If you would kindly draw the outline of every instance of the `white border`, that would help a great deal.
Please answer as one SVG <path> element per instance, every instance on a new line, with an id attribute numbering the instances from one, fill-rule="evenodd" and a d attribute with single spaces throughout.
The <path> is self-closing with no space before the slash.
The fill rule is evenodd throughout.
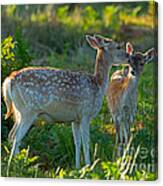
<path id="1" fill-rule="evenodd" d="M 39 186 L 45 186 L 43 185 L 49 186 L 53 185 L 54 186 L 65 186 L 69 185 L 74 186 L 87 186 L 114 185 L 119 185 L 124 186 L 141 184 L 142 185 L 159 185 L 159 186 L 163 185 L 163 172 L 162 168 L 163 162 L 163 125 L 163 114 L 160 113 L 163 111 L 163 96 L 162 98 L 163 91 L 162 93 L 163 87 L 163 57 L 162 59 L 163 52 L 160 52 L 162 48 L 163 38 L 161 34 L 163 31 L 161 22 L 163 22 L 163 21 L 159 21 L 159 53 L 158 51 L 159 59 L 159 69 L 158 67 L 159 73 L 158 72 L 159 80 L 159 128 L 158 133 L 159 131 L 159 178 L 158 180 L 153 182 L 137 181 L 110 181 L 112 180 L 107 181 L 103 181 L 99 180 L 100 181 L 88 180 L 68 180 L 46 179 L 38 179 L 12 178 L 0 178 L 0 185 L 5 186 L 3 185 L 11 186 L 9 185 L 16 186 L 19 184 L 25 186 L 29 185 L 32 186 L 36 184 L 39 184 Z M 73 3 L 96 2 L 118 2 L 115 0 L 46 0 L 1 0 L 0 4 L 2 5 L 7 4 L 35 4 L 66 3 L 70 3 L 75 2 Z M 156 0 L 159 4 L 159 20 L 163 20 L 163 1 L 161 0 Z M 127 2 L 138 1 L 142 1 L 140 0 L 122 0 L 122 1 L 122 2 L 127 1 Z M 118 0 L 119 3 L 121 0 Z"/>

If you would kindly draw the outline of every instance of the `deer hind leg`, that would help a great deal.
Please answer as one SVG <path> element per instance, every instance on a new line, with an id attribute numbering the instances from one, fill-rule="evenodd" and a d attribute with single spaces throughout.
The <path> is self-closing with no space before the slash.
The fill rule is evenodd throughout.
<path id="1" fill-rule="evenodd" d="M 81 121 L 80 128 L 81 135 L 82 139 L 82 143 L 84 152 L 85 161 L 86 165 L 90 165 L 90 121 L 87 117 L 83 117 Z"/>
<path id="2" fill-rule="evenodd" d="M 21 141 L 24 137 L 31 126 L 33 122 L 36 118 L 34 114 L 30 112 L 28 114 L 27 110 L 25 114 L 21 114 L 21 117 L 20 122 L 19 122 L 15 124 L 16 126 L 14 132 L 12 132 L 13 144 L 12 151 L 11 151 L 12 153 L 11 154 L 15 155 L 19 152 L 19 148 Z"/>
<path id="3" fill-rule="evenodd" d="M 73 121 L 72 126 L 73 135 L 75 147 L 75 153 L 76 159 L 75 157 L 76 164 L 76 168 L 79 169 L 80 167 L 80 160 L 81 146 L 81 140 L 80 127 L 80 123 L 76 123 L 78 122 L 74 123 Z"/>
<path id="4" fill-rule="evenodd" d="M 16 130 L 18 126 L 18 122 L 16 121 L 14 124 L 14 125 L 9 133 L 8 138 L 10 142 L 13 142 Z"/>
<path id="5" fill-rule="evenodd" d="M 23 113 L 25 113 L 25 116 L 24 114 L 20 114 L 20 120 L 18 119 L 13 128 L 10 135 L 11 135 L 13 139 L 13 143 L 10 155 L 8 162 L 7 173 L 7 175 L 9 175 L 9 171 L 11 162 L 13 155 L 15 155 L 19 152 L 19 148 L 21 141 L 25 135 L 35 119 L 36 118 L 35 115 L 30 112 L 29 114 L 27 111 Z"/>
<path id="6" fill-rule="evenodd" d="M 123 150 L 123 127 L 122 122 L 119 126 L 119 134 L 118 132 L 119 140 L 117 146 L 117 155 L 119 158 L 122 154 Z"/>
<path id="7" fill-rule="evenodd" d="M 9 133 L 8 138 L 10 142 L 13 142 L 16 131 L 19 125 L 21 120 L 21 116 L 19 112 L 15 109 L 14 110 L 14 115 L 15 121 L 14 125 Z"/>

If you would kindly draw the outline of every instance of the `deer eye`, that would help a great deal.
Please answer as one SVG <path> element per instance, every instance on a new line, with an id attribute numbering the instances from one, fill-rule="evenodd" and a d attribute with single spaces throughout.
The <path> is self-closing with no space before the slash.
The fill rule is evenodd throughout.
<path id="1" fill-rule="evenodd" d="M 140 66 L 143 66 L 145 64 L 141 63 L 140 62 Z"/>
<path id="2" fill-rule="evenodd" d="M 137 61 L 142 61 L 142 58 L 138 56 L 136 58 Z"/>
<path id="3" fill-rule="evenodd" d="M 118 46 L 115 48 L 119 50 L 120 48 L 120 46 Z"/>

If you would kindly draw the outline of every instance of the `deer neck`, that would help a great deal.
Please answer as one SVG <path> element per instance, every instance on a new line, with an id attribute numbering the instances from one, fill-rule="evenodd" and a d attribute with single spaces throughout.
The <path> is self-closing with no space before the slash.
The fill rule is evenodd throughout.
<path id="1" fill-rule="evenodd" d="M 107 87 L 108 83 L 108 71 L 109 71 L 111 67 L 111 63 L 109 64 L 108 60 L 105 56 L 103 49 L 99 49 L 97 54 L 96 61 L 95 70 L 94 74 L 98 84 L 102 89 L 104 92 Z"/>
<path id="2" fill-rule="evenodd" d="M 138 76 L 130 76 L 130 82 L 129 89 L 135 92 L 136 91 L 138 86 L 139 78 Z"/>

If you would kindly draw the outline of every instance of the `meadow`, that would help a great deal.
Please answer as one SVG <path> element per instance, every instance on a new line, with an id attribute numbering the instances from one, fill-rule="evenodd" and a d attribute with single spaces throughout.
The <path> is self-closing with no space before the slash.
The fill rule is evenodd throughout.
<path id="1" fill-rule="evenodd" d="M 135 50 L 144 52 L 151 47 L 157 48 L 157 8 L 153 2 L 113 3 L 80 4 L 32 5 L 14 5 L 2 6 L 1 11 L 2 28 L 1 33 L 1 84 L 12 71 L 29 66 L 48 66 L 77 71 L 83 71 L 89 73 L 93 73 L 95 64 L 95 51 L 89 47 L 85 40 L 85 34 L 92 34 L 97 33 L 114 39 L 118 41 L 132 42 Z M 80 170 L 75 170 L 75 151 L 71 127 L 71 123 L 56 124 L 58 123 L 47 123 L 41 119 L 36 122 L 23 140 L 20 153 L 12 159 L 8 175 L 7 173 L 9 154 L 10 156 L 11 145 L 8 141 L 8 134 L 13 125 L 13 118 L 5 120 L 6 107 L 2 97 L 1 104 L 2 115 L 1 122 L 1 173 L 3 177 L 31 177 L 79 179 L 115 179 L 138 180 L 153 180 L 157 179 L 157 82 L 157 61 L 153 59 L 153 62 L 146 66 L 139 83 L 138 110 L 132 128 L 133 139 L 131 141 L 122 157 L 117 159 L 114 155 L 115 145 L 115 128 L 107 106 L 106 98 L 104 98 L 102 107 L 98 115 L 91 122 L 91 160 L 92 164 L 89 166 L 84 166 L 83 153 L 81 158 L 82 166 Z M 112 72 L 119 68 L 121 67 L 113 67 Z"/>

